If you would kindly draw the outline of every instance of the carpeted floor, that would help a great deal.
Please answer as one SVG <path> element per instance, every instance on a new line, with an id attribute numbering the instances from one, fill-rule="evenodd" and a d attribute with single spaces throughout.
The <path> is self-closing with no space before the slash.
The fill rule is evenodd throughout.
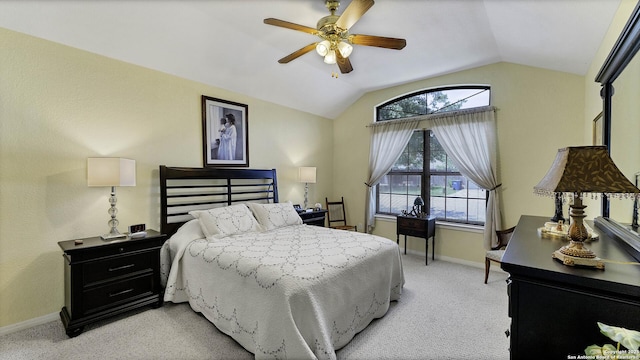
<path id="1" fill-rule="evenodd" d="M 424 256 L 402 255 L 406 282 L 400 302 L 392 302 L 390 310 L 384 317 L 373 322 L 346 346 L 337 352 L 338 360 L 407 359 L 509 359 L 509 341 L 505 335 L 510 323 L 507 311 L 506 273 L 491 272 L 488 285 L 483 284 L 485 270 L 437 260 L 424 265 Z M 231 338 L 221 333 L 203 317 L 192 311 L 187 304 L 166 303 L 163 307 L 126 314 L 118 318 L 87 326 L 82 334 L 74 338 L 67 338 L 60 320 L 0 337 L 0 359 L 219 359 L 230 360 L 255 358 Z"/>

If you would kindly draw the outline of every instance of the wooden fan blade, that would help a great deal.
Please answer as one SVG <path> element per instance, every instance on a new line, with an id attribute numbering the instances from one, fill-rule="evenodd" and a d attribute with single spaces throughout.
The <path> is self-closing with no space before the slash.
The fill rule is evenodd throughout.
<path id="1" fill-rule="evenodd" d="M 285 64 L 309 52 L 315 49 L 317 43 L 312 43 L 286 56 L 279 60 L 278 59 L 278 63 Z"/>
<path id="2" fill-rule="evenodd" d="M 385 37 L 358 34 L 354 34 L 349 36 L 349 42 L 356 45 L 372 46 L 391 49 L 402 50 L 406 45 L 406 41 L 405 39 Z"/>
<path id="3" fill-rule="evenodd" d="M 374 0 L 353 0 L 345 10 L 336 22 L 335 25 L 343 29 L 347 30 L 357 22 L 374 4 Z"/>
<path id="4" fill-rule="evenodd" d="M 336 61 L 341 73 L 345 74 L 350 72 L 354 70 L 349 59 L 347 58 L 342 57 L 342 56 L 339 51 L 336 51 Z"/>
<path id="5" fill-rule="evenodd" d="M 318 32 L 317 29 L 285 21 L 273 18 L 264 19 L 264 23 L 270 25 L 282 27 L 290 29 L 304 32 L 312 34 L 317 36 Z"/>

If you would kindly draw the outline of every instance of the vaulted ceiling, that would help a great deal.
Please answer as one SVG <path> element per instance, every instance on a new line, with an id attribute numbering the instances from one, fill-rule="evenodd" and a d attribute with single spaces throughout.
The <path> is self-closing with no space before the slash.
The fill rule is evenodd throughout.
<path id="1" fill-rule="evenodd" d="M 369 91 L 502 61 L 584 75 L 604 36 L 621 0 L 378 0 L 351 29 L 352 33 L 404 38 L 408 45 L 401 51 L 356 45 L 350 58 L 354 72 L 332 77 L 338 70 L 337 65 L 328 65 L 313 51 L 287 64 L 278 64 L 279 59 L 317 40 L 313 35 L 264 24 L 263 19 L 271 17 L 311 27 L 322 17 L 329 14 L 324 0 L 201 0 L 189 1 L 167 0 L 91 0 L 87 1 L 71 0 L 0 0 L 0 26 L 109 57 L 251 96 L 260 99 L 329 118 L 335 118 L 356 100 Z M 342 13 L 352 0 L 342 0 L 338 13 Z"/>

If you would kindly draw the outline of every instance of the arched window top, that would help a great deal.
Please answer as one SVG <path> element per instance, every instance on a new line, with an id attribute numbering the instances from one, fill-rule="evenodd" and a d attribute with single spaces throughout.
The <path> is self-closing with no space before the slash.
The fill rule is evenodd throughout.
<path id="1" fill-rule="evenodd" d="M 441 113 L 458 110 L 489 106 L 490 104 L 490 87 L 479 85 L 465 85 L 463 86 L 452 86 L 421 90 L 416 92 L 398 97 L 390 100 L 376 107 L 376 121 L 382 121 L 407 118 L 418 116 Z"/>

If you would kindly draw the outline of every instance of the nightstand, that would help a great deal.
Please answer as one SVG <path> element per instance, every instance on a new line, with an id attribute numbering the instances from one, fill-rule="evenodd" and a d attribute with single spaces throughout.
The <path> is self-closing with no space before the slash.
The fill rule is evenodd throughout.
<path id="1" fill-rule="evenodd" d="M 109 241 L 96 237 L 74 240 L 62 241 L 58 243 L 63 252 L 65 273 L 65 305 L 59 314 L 68 336 L 73 337 L 82 333 L 85 325 L 108 318 L 121 313 L 148 305 L 158 307 L 162 305 L 162 297 L 160 281 L 160 248 L 166 239 L 165 235 L 153 230 L 147 230 L 147 236 L 143 238 L 129 239 L 120 239 Z"/>
<path id="2" fill-rule="evenodd" d="M 435 216 L 419 217 L 397 215 L 397 242 L 399 245 L 399 237 L 402 233 L 404 236 L 404 251 L 406 255 L 407 245 L 406 247 L 407 239 L 407 235 L 424 238 L 426 245 L 426 265 L 428 265 L 428 247 L 429 249 L 428 239 L 432 237 L 432 260 L 434 260 L 435 242 Z"/>
<path id="3" fill-rule="evenodd" d="M 328 210 L 322 209 L 318 210 L 314 210 L 310 212 L 299 212 L 299 215 L 305 224 L 323 227 L 325 226 L 325 219 L 327 211 Z"/>

